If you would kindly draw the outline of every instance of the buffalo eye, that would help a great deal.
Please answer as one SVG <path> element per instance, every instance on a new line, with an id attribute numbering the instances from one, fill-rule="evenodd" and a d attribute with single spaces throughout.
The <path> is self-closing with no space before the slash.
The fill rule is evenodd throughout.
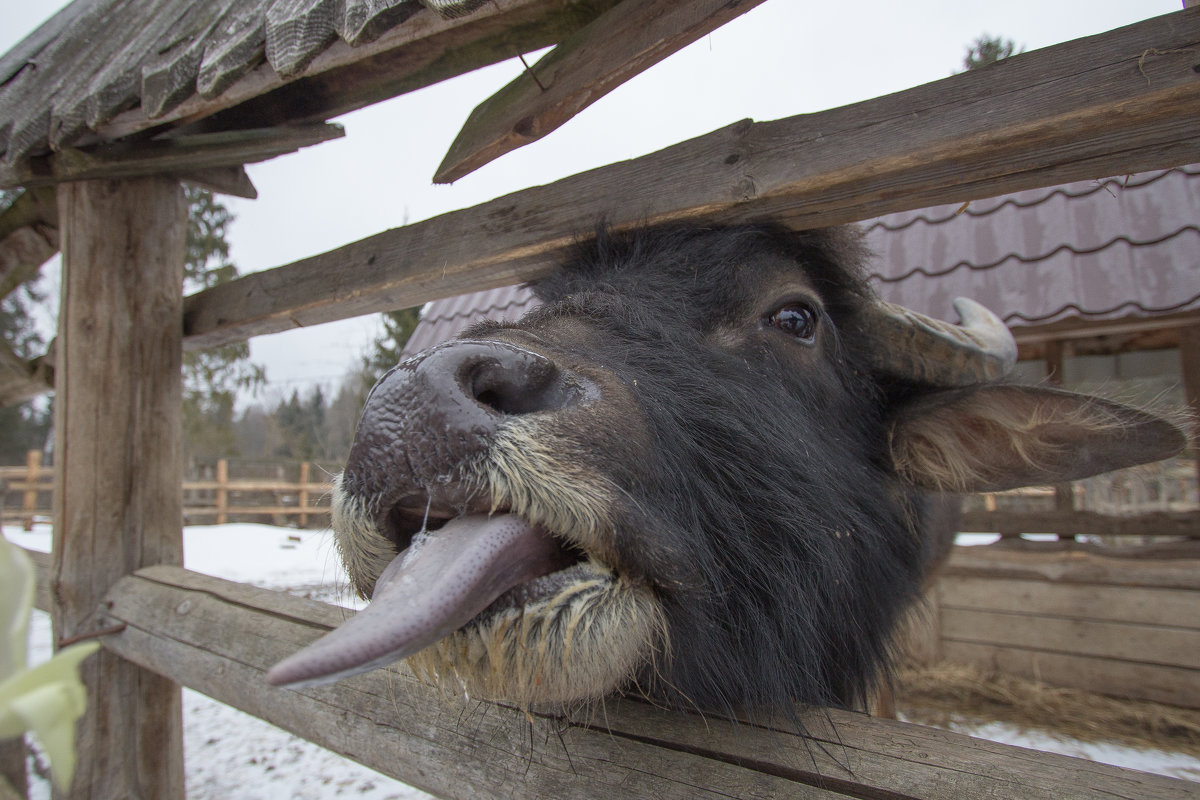
<path id="1" fill-rule="evenodd" d="M 810 305 L 806 303 L 790 303 L 781 307 L 770 315 L 767 320 L 768 324 L 802 341 L 810 343 L 814 340 L 817 331 L 818 319 L 817 311 Z"/>

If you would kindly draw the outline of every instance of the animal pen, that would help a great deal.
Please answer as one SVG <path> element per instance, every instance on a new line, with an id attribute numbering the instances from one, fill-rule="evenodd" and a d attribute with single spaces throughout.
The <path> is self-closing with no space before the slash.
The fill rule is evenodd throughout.
<path id="1" fill-rule="evenodd" d="M 38 606 L 51 611 L 58 640 L 99 637 L 105 648 L 81 667 L 90 705 L 77 733 L 79 760 L 72 797 L 182 797 L 181 683 L 438 796 L 817 797 L 1188 797 L 1191 784 L 847 712 L 819 711 L 806 716 L 809 740 L 783 724 L 774 729 L 614 700 L 599 711 L 543 720 L 498 705 L 464 719 L 402 666 L 372 672 L 327 688 L 292 691 L 267 687 L 265 669 L 344 619 L 334 606 L 191 573 L 181 567 L 181 357 L 185 351 L 532 279 L 545 274 L 576 235 L 604 217 L 618 230 L 645 222 L 777 220 L 796 229 L 842 223 L 939 203 L 964 203 L 1004 192 L 1200 162 L 1200 9 L 1185 10 L 845 108 L 768 122 L 740 122 L 660 151 L 370 237 L 183 298 L 184 180 L 245 197 L 254 193 L 242 166 L 342 135 L 327 118 L 549 43 L 558 48 L 476 112 L 438 176 L 448 180 L 549 131 L 615 84 L 757 4 L 708 0 L 496 0 L 492 2 L 218 2 L 73 3 L 0 60 L 0 186 L 27 189 L 3 220 L 0 265 L 11 275 L 61 248 L 65 270 L 55 353 L 30 364 L 6 358 L 6 399 L 42 391 L 52 370 L 56 400 L 55 535 L 52 557 L 40 557 Z M 557 734 L 546 747 L 530 747 L 527 721 Z M 1184 338 L 1188 370 L 1198 363 L 1194 327 Z M 22 786 L 6 743 L 5 775 Z M 1195 516 L 1175 521 L 1191 535 L 1197 530 Z"/>

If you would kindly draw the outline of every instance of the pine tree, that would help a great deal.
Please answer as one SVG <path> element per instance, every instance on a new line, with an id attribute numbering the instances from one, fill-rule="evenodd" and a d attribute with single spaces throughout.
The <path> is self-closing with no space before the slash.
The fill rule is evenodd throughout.
<path id="1" fill-rule="evenodd" d="M 239 454 L 234 428 L 234 410 L 238 392 L 245 390 L 254 391 L 261 387 L 265 379 L 264 367 L 249 362 L 249 343 L 239 342 L 184 354 L 183 377 L 183 406 L 185 450 L 189 461 Z M 227 227 L 233 218 L 227 208 L 209 191 L 189 186 L 185 188 L 189 209 L 185 257 L 185 293 L 191 293 L 235 279 L 239 272 L 229 258 Z"/>
<path id="2" fill-rule="evenodd" d="M 1000 37 L 991 37 L 986 34 L 977 38 L 969 47 L 963 61 L 963 71 L 968 71 L 981 68 L 997 62 L 1023 51 L 1023 47 L 1018 51 L 1012 39 L 1004 39 Z"/>
<path id="3" fill-rule="evenodd" d="M 53 416 L 51 402 L 44 398 L 40 398 L 20 404 L 0 408 L 0 464 L 24 464 L 26 451 L 44 449 L 49 436 Z M 29 359 L 42 354 L 45 349 L 45 340 L 38 331 L 32 315 L 32 307 L 44 301 L 44 297 L 33 282 L 27 282 L 0 298 L 0 338 L 20 359 Z M 21 194 L 14 190 L 0 190 L 0 214 L 8 209 Z"/>

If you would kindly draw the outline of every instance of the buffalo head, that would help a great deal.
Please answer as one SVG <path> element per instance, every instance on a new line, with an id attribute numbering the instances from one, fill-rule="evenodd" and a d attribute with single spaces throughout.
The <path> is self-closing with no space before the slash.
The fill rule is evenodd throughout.
<path id="1" fill-rule="evenodd" d="M 760 227 L 670 228 L 601 236 L 534 289 L 544 303 L 515 324 L 484 323 L 395 367 L 372 389 L 334 499 L 334 530 L 352 584 L 372 604 L 342 627 L 273 669 L 271 681 L 290 685 L 328 681 L 407 657 L 417 670 L 480 697 L 530 704 L 571 704 L 618 691 L 642 692 L 669 703 L 721 709 L 859 703 L 887 662 L 895 623 L 917 594 L 946 532 L 939 497 L 1063 480 L 1171 456 L 1184 445 L 1179 429 L 1149 414 L 1092 397 L 1001 383 L 1017 357 L 1012 337 L 994 315 L 970 301 L 958 301 L 961 325 L 945 324 L 879 301 L 863 282 L 858 237 L 847 229 L 797 233 Z"/>

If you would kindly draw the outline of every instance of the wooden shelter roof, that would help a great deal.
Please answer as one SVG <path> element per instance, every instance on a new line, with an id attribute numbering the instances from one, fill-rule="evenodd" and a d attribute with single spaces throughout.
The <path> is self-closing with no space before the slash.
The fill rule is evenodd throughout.
<path id="1" fill-rule="evenodd" d="M 587 105 L 647 67 L 763 1 L 727 3 L 710 0 L 625 0 L 565 0 L 212 0 L 76 0 L 0 58 L 0 187 L 31 186 L 74 179 L 170 173 L 196 178 L 196 170 L 241 166 L 341 135 L 340 129 L 322 124 L 338 115 L 551 44 L 559 47 L 475 112 L 437 176 L 449 182 L 510 150 L 548 134 Z M 251 193 L 246 181 L 226 181 L 218 188 L 235 193 Z"/>

